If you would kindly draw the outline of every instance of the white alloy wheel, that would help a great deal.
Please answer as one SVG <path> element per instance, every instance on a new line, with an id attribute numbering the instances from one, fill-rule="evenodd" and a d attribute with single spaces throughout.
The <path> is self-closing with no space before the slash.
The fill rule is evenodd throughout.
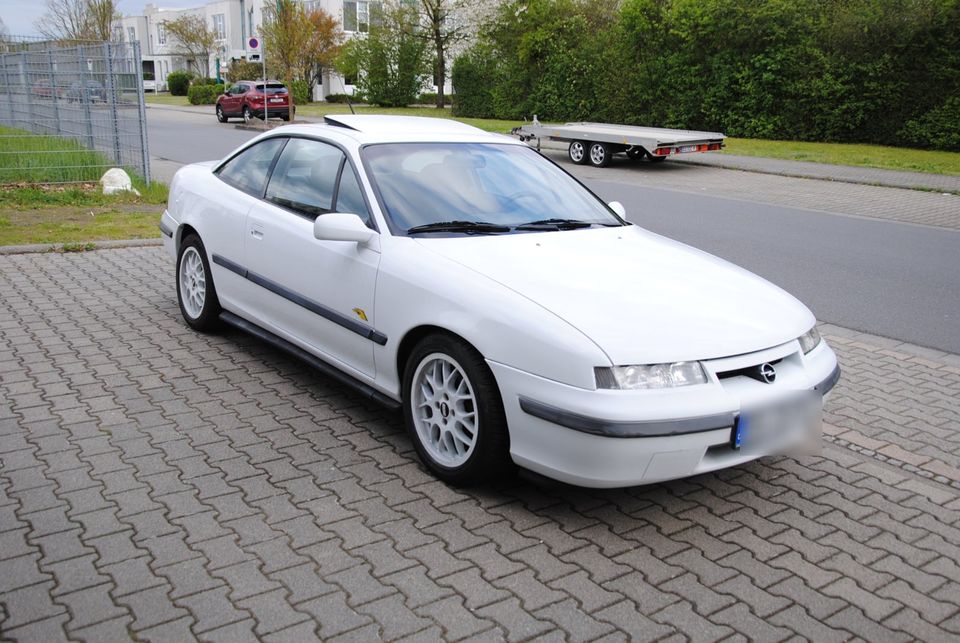
<path id="1" fill-rule="evenodd" d="M 590 155 L 591 161 L 595 166 L 603 166 L 606 156 L 606 149 L 603 145 L 595 144 L 590 148 Z"/>
<path id="2" fill-rule="evenodd" d="M 573 141 L 569 147 L 569 156 L 573 162 L 579 164 L 583 162 L 585 155 L 585 151 L 583 143 L 579 141 Z"/>
<path id="3" fill-rule="evenodd" d="M 196 247 L 190 246 L 183 251 L 180 261 L 180 270 L 179 287 L 184 310 L 189 317 L 195 320 L 200 316 L 204 306 L 206 294 L 206 278 L 203 261 Z"/>
<path id="4" fill-rule="evenodd" d="M 425 356 L 417 367 L 412 380 L 412 417 L 418 438 L 429 456 L 444 467 L 455 468 L 464 464 L 470 457 L 477 443 L 478 421 L 477 402 L 472 385 L 465 372 L 458 362 L 448 355 L 437 352 Z"/>

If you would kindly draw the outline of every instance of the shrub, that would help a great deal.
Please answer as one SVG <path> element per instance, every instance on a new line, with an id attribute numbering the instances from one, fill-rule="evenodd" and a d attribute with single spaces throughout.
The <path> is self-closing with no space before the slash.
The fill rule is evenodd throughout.
<path id="1" fill-rule="evenodd" d="M 193 78 L 191 81 L 191 85 L 214 85 L 218 84 L 216 79 L 207 77 L 208 78 Z"/>
<path id="2" fill-rule="evenodd" d="M 309 103 L 311 98 L 309 83 L 303 80 L 295 80 L 290 83 L 289 90 L 296 105 L 301 105 Z"/>
<path id="3" fill-rule="evenodd" d="M 218 97 L 224 90 L 224 85 L 195 84 L 190 87 L 188 91 L 188 101 L 194 105 L 202 105 L 215 104 Z"/>
<path id="4" fill-rule="evenodd" d="M 230 82 L 237 82 L 243 80 L 255 80 L 263 78 L 263 68 L 261 63 L 240 60 L 231 62 L 229 69 L 225 72 L 224 77 Z"/>
<path id="5" fill-rule="evenodd" d="M 419 95 L 416 102 L 421 105 L 435 105 L 437 100 L 437 93 L 433 92 L 424 92 Z M 451 104 L 451 95 L 445 93 L 444 100 L 444 104 L 447 105 Z"/>
<path id="6" fill-rule="evenodd" d="M 144 72 L 143 75 L 143 80 L 151 81 L 156 79 L 154 73 L 150 72 Z"/>
<path id="7" fill-rule="evenodd" d="M 495 113 L 492 89 L 495 85 L 496 72 L 492 52 L 486 47 L 481 45 L 474 47 L 455 59 L 452 69 L 452 82 L 456 93 L 453 102 L 453 114 L 457 116 L 487 118 L 493 117 Z"/>
<path id="8" fill-rule="evenodd" d="M 325 96 L 326 102 L 333 103 L 347 103 L 351 101 L 355 101 L 356 96 L 352 96 L 349 94 L 341 93 L 339 94 L 329 94 Z"/>
<path id="9" fill-rule="evenodd" d="M 943 104 L 906 123 L 900 135 L 908 143 L 922 147 L 946 150 L 960 150 L 960 97 L 953 96 L 947 98 Z"/>
<path id="10" fill-rule="evenodd" d="M 170 73 L 167 77 L 167 82 L 170 93 L 175 96 L 187 96 L 191 78 L 192 77 L 190 73 L 185 71 L 176 71 Z"/>

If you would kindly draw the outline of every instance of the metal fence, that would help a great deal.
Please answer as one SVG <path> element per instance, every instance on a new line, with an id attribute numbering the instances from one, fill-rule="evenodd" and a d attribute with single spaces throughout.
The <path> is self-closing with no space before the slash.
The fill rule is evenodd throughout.
<path id="1" fill-rule="evenodd" d="M 139 43 L 93 42 L 59 42 L 25 38 L 8 38 L 0 42 L 0 184 L 20 183 L 70 183 L 96 181 L 110 167 L 122 167 L 139 175 L 149 182 L 149 157 Z"/>

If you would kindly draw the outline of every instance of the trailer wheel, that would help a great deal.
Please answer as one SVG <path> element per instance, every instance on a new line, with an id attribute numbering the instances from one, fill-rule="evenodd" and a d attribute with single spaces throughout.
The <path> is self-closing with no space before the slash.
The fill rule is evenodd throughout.
<path id="1" fill-rule="evenodd" d="M 571 161 L 575 164 L 585 164 L 587 155 L 585 146 L 582 141 L 572 141 L 568 148 L 568 154 Z"/>
<path id="2" fill-rule="evenodd" d="M 641 147 L 633 147 L 629 149 L 628 148 L 627 153 L 628 157 L 632 160 L 638 161 L 643 159 L 647 152 Z"/>
<path id="3" fill-rule="evenodd" d="M 611 149 L 605 143 L 594 143 L 590 146 L 589 155 L 589 160 L 591 165 L 601 168 L 606 167 L 610 164 L 612 153 Z"/>

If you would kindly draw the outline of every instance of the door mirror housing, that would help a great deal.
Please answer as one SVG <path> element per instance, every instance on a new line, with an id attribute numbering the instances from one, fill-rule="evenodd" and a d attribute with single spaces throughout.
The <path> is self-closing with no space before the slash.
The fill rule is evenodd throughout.
<path id="1" fill-rule="evenodd" d="M 314 222 L 314 237 L 320 240 L 355 242 L 359 244 L 367 244 L 377 233 L 365 225 L 358 215 L 334 212 L 318 216 Z"/>
<path id="2" fill-rule="evenodd" d="M 619 216 L 623 219 L 626 215 L 626 210 L 622 203 L 618 201 L 613 201 L 608 203 L 608 207 Z"/>
<path id="3" fill-rule="evenodd" d="M 229 97 L 232 95 L 230 90 L 228 89 L 227 88 L 224 92 L 224 95 L 228 97 Z"/>

